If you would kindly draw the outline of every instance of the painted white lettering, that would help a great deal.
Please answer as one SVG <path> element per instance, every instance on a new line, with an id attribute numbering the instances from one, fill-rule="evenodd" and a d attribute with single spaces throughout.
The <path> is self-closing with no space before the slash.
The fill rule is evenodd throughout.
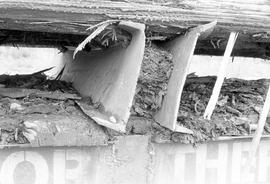
<path id="1" fill-rule="evenodd" d="M 53 179 L 53 183 L 56 184 L 65 184 L 66 182 L 66 175 L 65 171 L 66 169 L 66 165 L 65 150 L 55 150 L 54 153 L 53 171 L 54 172 Z"/>
<path id="2" fill-rule="evenodd" d="M 185 155 L 183 152 L 182 154 L 178 154 L 175 156 L 174 167 L 174 181 L 175 179 L 174 183 L 177 184 L 183 184 L 185 183 L 184 178 L 185 180 Z"/>
<path id="3" fill-rule="evenodd" d="M 83 172 L 82 166 L 83 162 L 87 162 L 87 160 L 84 160 L 84 157 L 82 157 L 82 153 L 81 150 L 75 149 L 68 149 L 70 150 L 66 150 L 66 179 L 71 180 L 72 180 L 73 183 L 78 183 L 78 184 L 83 182 L 83 180 L 82 174 L 83 176 L 82 170 Z M 72 167 L 70 168 L 68 168 L 68 164 L 67 163 L 69 162 L 74 164 L 69 164 L 69 167 Z"/>
<path id="4" fill-rule="evenodd" d="M 242 169 L 241 176 L 241 182 L 239 183 L 255 183 L 256 175 L 256 159 L 258 158 L 253 158 L 250 164 L 251 164 L 250 170 L 245 170 L 245 168 Z M 242 165 L 245 166 L 246 166 L 246 162 L 248 161 L 248 157 L 250 149 L 251 144 L 249 143 L 251 142 L 242 142 Z"/>
<path id="5" fill-rule="evenodd" d="M 225 184 L 226 182 L 227 161 L 228 149 L 228 145 L 224 143 L 220 143 L 222 144 L 218 144 L 218 157 L 215 159 L 207 159 L 207 151 L 206 146 L 204 146 L 198 149 L 196 154 L 197 156 L 197 172 L 196 178 L 197 184 L 203 184 L 205 183 L 206 175 L 205 177 L 206 172 L 206 168 L 213 168 L 217 169 L 217 179 L 216 183 L 219 184 Z"/>
<path id="6" fill-rule="evenodd" d="M 196 184 L 205 184 L 205 175 L 206 161 L 207 149 L 206 145 L 201 145 L 196 151 Z"/>
<path id="7" fill-rule="evenodd" d="M 231 174 L 231 179 L 232 183 L 239 183 L 241 180 L 241 174 L 242 158 L 242 144 L 240 143 L 233 143 L 232 155 L 232 159 Z"/>
<path id="8" fill-rule="evenodd" d="M 34 165 L 36 177 L 35 178 L 35 184 L 47 184 L 49 176 L 48 173 L 48 166 L 45 159 L 39 154 L 35 152 L 27 151 L 18 151 L 20 152 L 15 152 L 9 155 L 5 160 L 2 165 L 1 171 L 1 175 L 0 180 L 2 184 L 14 184 L 14 180 L 13 175 L 15 169 L 18 164 L 24 161 L 27 161 Z"/>
<path id="9" fill-rule="evenodd" d="M 261 182 L 266 182 L 267 178 L 267 176 L 270 174 L 266 172 L 268 172 L 270 168 L 270 149 L 269 142 L 262 142 L 260 143 L 259 156 L 259 160 L 258 177 L 258 181 Z"/>

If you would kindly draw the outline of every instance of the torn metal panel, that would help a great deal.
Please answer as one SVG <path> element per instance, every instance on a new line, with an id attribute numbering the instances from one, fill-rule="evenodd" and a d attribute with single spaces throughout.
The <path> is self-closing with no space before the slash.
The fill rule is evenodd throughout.
<path id="1" fill-rule="evenodd" d="M 76 103 L 80 108 L 84 114 L 90 117 L 96 122 L 101 125 L 115 130 L 121 132 L 125 132 L 126 128 L 126 125 L 121 123 L 117 123 L 117 121 L 112 116 L 110 117 L 91 106 L 86 104 L 82 102 L 76 101 Z"/>
<path id="2" fill-rule="evenodd" d="M 136 85 L 140 70 L 144 51 L 145 43 L 144 26 L 143 24 L 135 23 L 128 21 L 121 21 L 117 26 L 132 34 L 132 39 L 127 48 L 117 46 L 104 50 L 93 51 L 89 52 L 81 51 L 76 54 L 75 60 L 72 59 L 73 51 L 69 51 L 63 54 L 63 59 L 66 64 L 66 66 L 61 79 L 63 80 L 72 82 L 76 90 L 84 97 L 91 97 L 94 103 L 101 103 L 104 108 L 103 114 L 108 118 L 104 118 L 90 115 L 91 118 L 95 120 L 98 124 L 109 127 L 115 130 L 124 132 L 130 114 L 130 110 L 135 92 Z"/>
<path id="3" fill-rule="evenodd" d="M 178 37 L 170 42 L 165 46 L 172 52 L 173 56 L 174 68 L 169 81 L 167 94 L 164 98 L 163 103 L 161 109 L 157 112 L 155 116 L 155 120 L 164 126 L 174 131 L 192 134 L 192 131 L 184 127 L 177 125 L 176 121 L 177 119 L 178 111 L 180 103 L 181 95 L 185 82 L 190 63 L 197 41 L 198 37 L 203 33 L 208 34 L 218 22 L 214 21 L 214 22 L 191 29 L 186 35 Z"/>

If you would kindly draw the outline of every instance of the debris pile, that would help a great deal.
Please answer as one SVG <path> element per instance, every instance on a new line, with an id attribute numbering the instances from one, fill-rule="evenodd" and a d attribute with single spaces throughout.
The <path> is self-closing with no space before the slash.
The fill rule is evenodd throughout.
<path id="1" fill-rule="evenodd" d="M 193 77 L 187 79 L 182 96 L 178 117 L 178 122 L 183 125 L 191 129 L 195 132 L 195 141 L 199 140 L 202 141 L 225 135 L 231 136 L 248 135 L 254 130 L 259 119 L 259 116 L 262 109 L 270 80 L 260 79 L 262 80 L 256 80 L 226 79 L 220 93 L 218 102 L 210 121 L 202 118 L 204 112 L 211 95 L 215 83 L 216 77 Z"/>
<path id="2" fill-rule="evenodd" d="M 0 78 L 0 84 L 6 88 L 21 88 L 32 89 L 36 89 L 44 91 L 59 91 L 68 93 L 72 93 L 76 94 L 76 92 L 73 88 L 71 83 L 68 83 L 64 81 L 56 80 L 49 80 L 45 74 L 43 73 L 53 68 L 49 68 L 32 74 L 22 75 L 1 75 Z"/>
<path id="3" fill-rule="evenodd" d="M 203 118 L 203 114 L 210 98 L 216 79 L 214 76 L 198 77 L 193 74 L 188 76 L 183 90 L 178 114 L 177 123 L 192 130 L 195 134 L 191 135 L 173 132 L 161 126 L 153 120 L 153 116 L 157 110 L 161 107 L 163 98 L 166 95 L 168 82 L 173 68 L 172 55 L 166 51 L 153 46 L 147 46 L 145 52 L 141 70 L 137 85 L 136 92 L 131 110 L 131 116 L 127 125 L 127 134 L 152 134 L 152 139 L 156 142 L 178 142 L 190 144 L 195 144 L 218 138 L 220 136 L 244 136 L 252 134 L 256 128 L 260 113 L 261 113 L 267 90 L 270 80 L 264 79 L 256 80 L 226 79 L 222 87 L 218 102 L 210 121 Z M 93 103 L 90 98 L 82 99 L 77 93 L 70 83 L 58 80 L 50 80 L 44 73 L 48 69 L 28 75 L 0 75 L 0 145 L 11 144 L 20 144 L 29 143 L 36 135 L 39 128 L 27 121 L 34 116 L 41 115 L 45 119 L 50 116 L 59 116 L 64 117 L 78 113 L 77 117 L 82 117 L 83 112 L 81 103 L 99 111 L 101 115 L 105 108 L 99 103 Z M 265 133 L 270 133 L 270 122 L 268 118 L 265 128 Z M 105 131 L 110 138 L 114 135 L 120 135 L 111 130 Z"/>
<path id="4" fill-rule="evenodd" d="M 173 67 L 172 59 L 172 55 L 168 52 L 160 49 L 153 46 L 152 47 L 148 46 L 145 49 L 144 57 L 142 63 L 141 70 L 138 81 L 136 89 L 136 93 L 133 101 L 132 114 L 135 115 L 150 118 L 152 117 L 153 113 L 157 111 L 161 106 L 162 100 L 164 95 L 166 95 L 168 81 L 170 77 Z"/>
<path id="5" fill-rule="evenodd" d="M 37 127 L 26 120 L 30 116 L 38 114 L 47 115 L 69 113 L 73 113 L 75 109 L 73 100 L 78 100 L 80 98 L 70 84 L 63 81 L 52 80 L 48 80 L 46 75 L 43 73 L 49 69 L 28 75 L 15 75 L 11 76 L 5 75 L 0 76 L 0 125 L 0 131 L 1 145 L 4 145 L 8 143 L 19 143 L 17 144 L 27 143 L 35 137 L 37 133 Z"/>
<path id="6" fill-rule="evenodd" d="M 216 80 L 216 76 L 198 77 L 192 75 L 187 78 L 182 94 L 179 111 L 178 114 L 177 123 L 190 129 L 195 133 L 192 135 L 177 133 L 173 133 L 167 130 L 157 130 L 155 139 L 164 139 L 156 141 L 161 142 L 167 141 L 180 142 L 190 144 L 195 144 L 200 143 L 218 138 L 220 136 L 245 136 L 249 135 L 255 131 L 264 102 L 270 80 L 265 79 L 255 80 L 229 79 L 225 79 L 224 83 L 222 87 L 218 102 L 212 115 L 211 120 L 204 119 L 203 114 L 210 98 Z M 270 121 L 267 121 L 264 132 L 265 134 L 270 133 Z M 161 131 L 165 132 L 163 135 Z"/>

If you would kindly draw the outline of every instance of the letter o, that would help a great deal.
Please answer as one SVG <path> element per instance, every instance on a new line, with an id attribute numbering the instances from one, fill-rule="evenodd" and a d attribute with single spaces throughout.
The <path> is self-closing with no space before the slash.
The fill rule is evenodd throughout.
<path id="1" fill-rule="evenodd" d="M 49 173 L 48 166 L 46 161 L 41 155 L 36 152 L 28 151 L 18 151 L 20 152 L 15 152 L 9 155 L 5 160 L 2 165 L 0 176 L 0 180 L 2 184 L 14 184 L 14 180 L 13 175 L 15 169 L 18 164 L 24 161 L 28 161 L 32 164 L 34 165 L 36 176 L 35 184 L 47 184 L 49 177 Z"/>

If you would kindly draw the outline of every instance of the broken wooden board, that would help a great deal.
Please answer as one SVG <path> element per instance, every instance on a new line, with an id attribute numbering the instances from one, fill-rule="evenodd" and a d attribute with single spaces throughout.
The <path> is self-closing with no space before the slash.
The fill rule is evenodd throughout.
<path id="1" fill-rule="evenodd" d="M 65 93 L 58 91 L 43 91 L 36 89 L 32 89 L 14 88 L 1 88 L 0 86 L 0 96 L 2 97 L 15 98 L 24 98 L 32 95 L 33 96 L 44 98 L 59 100 L 64 100 L 71 99 L 78 100 L 82 98 L 76 94 Z"/>
<path id="2" fill-rule="evenodd" d="M 163 100 L 161 109 L 156 113 L 154 117 L 157 122 L 173 131 L 181 132 L 191 134 L 193 132 L 181 126 L 176 123 L 181 96 L 184 85 L 192 56 L 193 56 L 194 50 L 199 36 L 204 33 L 208 34 L 208 31 L 212 31 L 216 24 L 216 21 L 208 24 L 194 28 L 189 32 L 185 35 L 181 36 L 170 42 L 165 45 L 173 54 L 173 60 L 174 66 L 168 85 L 168 89 L 166 94 Z"/>
<path id="3" fill-rule="evenodd" d="M 97 125 L 94 121 L 89 119 L 81 114 L 77 115 L 67 116 L 65 113 L 60 115 L 55 115 L 37 114 L 27 115 L 23 117 L 24 120 L 35 124 L 40 128 L 33 140 L 27 140 L 30 142 L 17 142 L 13 140 L 12 133 L 7 137 L 8 141 L 6 142 L 2 142 L 1 147 L 16 145 L 27 145 L 32 147 L 55 146 L 85 146 L 108 145 L 108 136 L 101 127 Z M 14 128 L 14 131 L 18 124 L 18 121 L 14 118 L 3 118 L 3 116 L 0 120 L 2 135 L 3 137 L 5 131 L 5 127 L 9 126 L 8 131 L 13 131 L 11 128 Z M 12 125 L 6 125 L 12 121 Z M 7 124 L 4 126 L 3 124 Z"/>
<path id="4" fill-rule="evenodd" d="M 81 111 L 80 109 L 76 108 L 74 103 L 66 101 L 67 102 L 58 102 L 54 100 L 34 98 L 19 100 L 4 98 L 0 98 L 0 108 L 1 112 L 0 123 L 0 138 L 1 140 L 0 147 L 10 146 L 27 145 L 32 147 L 49 146 L 83 146 L 106 145 L 108 142 L 109 137 L 101 126 L 98 125 Z"/>
<path id="5" fill-rule="evenodd" d="M 238 33 L 236 33 L 232 32 L 230 35 L 227 47 L 226 48 L 224 55 L 221 62 L 219 70 L 218 75 L 213 91 L 210 99 L 207 106 L 204 114 L 204 118 L 207 118 L 209 121 L 218 100 L 218 97 L 223 83 L 225 78 L 226 74 L 227 65 L 229 64 L 229 60 L 235 43 L 238 35 Z"/>
<path id="6" fill-rule="evenodd" d="M 252 32 L 259 32 L 268 31 L 270 23 L 269 12 L 270 6 L 266 0 L 255 1 L 251 0 L 245 1 L 233 1 L 227 0 L 223 1 L 197 0 L 195 1 L 189 0 L 182 2 L 170 0 L 162 1 L 157 0 L 153 1 L 142 0 L 122 1 L 105 0 L 99 1 L 92 0 L 88 1 L 84 0 L 79 2 L 70 0 L 64 1 L 58 1 L 50 0 L 45 2 L 41 0 L 22 0 L 18 1 L 6 0 L 1 3 L 1 27 L 19 30 L 33 30 L 43 32 L 55 32 L 79 34 L 87 34 L 86 28 L 99 22 L 110 19 L 131 20 L 159 27 L 160 30 L 164 26 L 175 26 L 175 28 L 187 28 L 196 26 L 212 20 L 217 19 L 219 23 L 218 28 L 222 28 L 228 32 L 237 31 L 249 33 Z M 169 29 L 168 32 L 174 32 Z M 167 29 L 163 28 L 162 32 Z"/>
<path id="7" fill-rule="evenodd" d="M 248 158 L 245 163 L 244 173 L 245 175 L 251 171 L 251 168 L 253 168 L 253 164 L 256 158 L 261 140 L 263 135 L 264 127 L 266 126 L 267 122 L 267 116 L 269 112 L 270 108 L 270 86 L 269 84 L 268 90 L 264 104 L 261 112 L 260 115 L 258 123 L 258 127 L 253 137 L 250 148 Z M 245 180 L 244 178 L 244 182 L 247 182 L 246 178 Z"/>
<path id="8" fill-rule="evenodd" d="M 269 35 L 270 23 L 269 12 L 270 6 L 267 0 L 256 1 L 252 0 L 244 1 L 235 1 L 227 0 L 223 1 L 213 0 L 195 0 L 178 1 L 168 0 L 162 1 L 158 0 L 150 1 L 144 0 L 120 1 L 108 0 L 97 1 L 93 0 L 74 1 L 70 0 L 64 1 L 58 1 L 50 0 L 45 2 L 41 0 L 24 0 L 16 1 L 9 0 L 0 2 L 0 27 L 1 31 L 0 38 L 2 44 L 24 43 L 34 45 L 52 45 L 76 46 L 90 33 L 85 29 L 90 26 L 100 22 L 112 19 L 117 20 L 130 20 L 146 24 L 146 36 L 151 40 L 166 38 L 172 38 L 180 34 L 185 33 L 187 29 L 215 20 L 219 22 L 216 28 L 208 38 L 203 40 L 199 40 L 195 53 L 200 54 L 223 55 L 226 45 L 226 39 L 231 31 L 239 32 L 239 41 L 236 45 L 233 55 L 263 57 L 270 56 L 269 41 L 270 43 Z"/>

